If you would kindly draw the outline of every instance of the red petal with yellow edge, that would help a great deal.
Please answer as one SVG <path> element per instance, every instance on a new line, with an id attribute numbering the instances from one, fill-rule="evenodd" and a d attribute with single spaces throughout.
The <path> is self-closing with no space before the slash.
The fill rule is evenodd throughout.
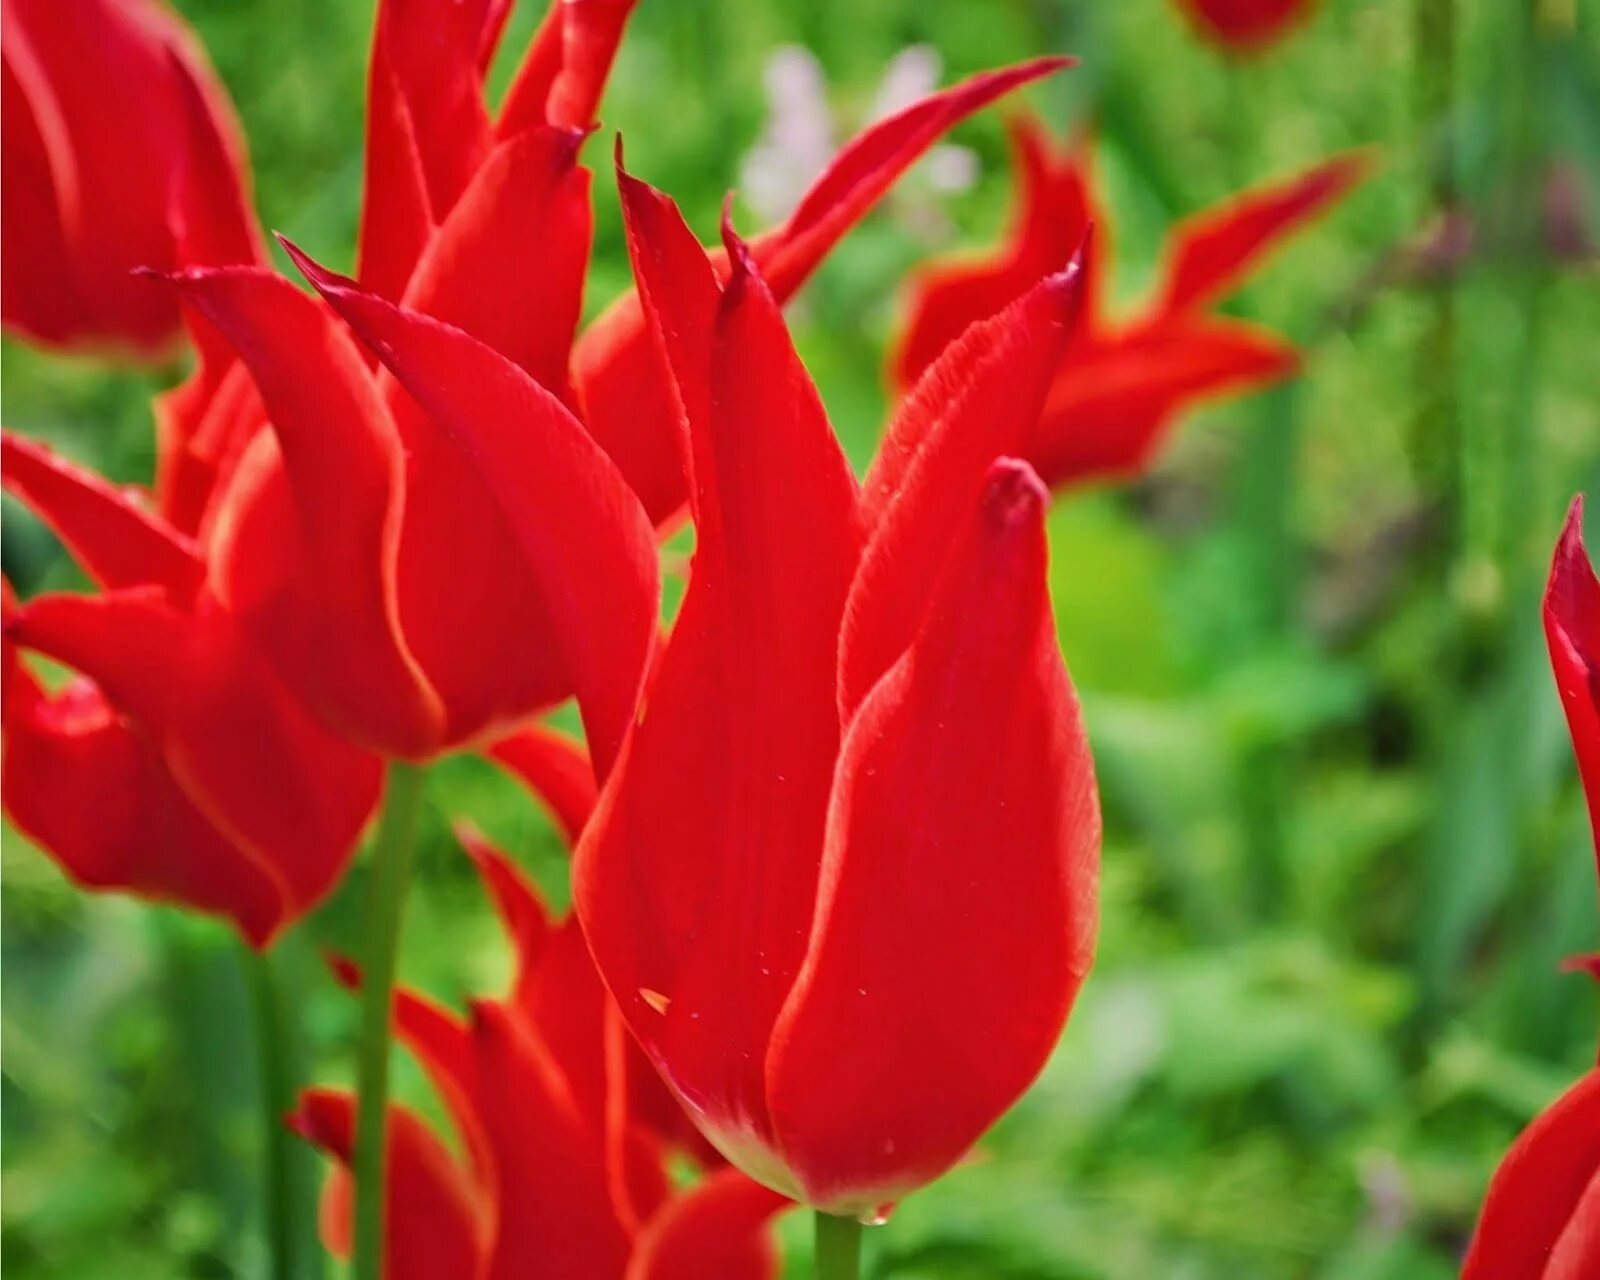
<path id="1" fill-rule="evenodd" d="M 109 589 L 146 585 L 162 586 L 180 604 L 192 600 L 206 573 L 194 543 L 141 506 L 132 494 L 65 460 L 46 446 L 6 432 L 0 434 L 0 477 L 7 489 L 17 496 L 61 538 L 81 567 L 98 584 Z"/>
<path id="2" fill-rule="evenodd" d="M 774 1033 L 765 1074 L 781 1154 L 810 1204 L 843 1212 L 870 1212 L 948 1170 L 1034 1079 L 1053 1047 L 1092 959 L 1097 917 L 1099 814 L 1091 760 L 1075 697 L 1058 653 L 1045 580 L 1044 485 L 1025 463 L 1003 458 L 992 466 L 984 493 L 961 519 L 962 533 L 915 644 L 869 694 L 847 732 L 832 796 L 816 916 L 803 967 Z"/>
<path id="3" fill-rule="evenodd" d="M 217 567 L 222 594 L 316 715 L 334 731 L 372 750 L 405 757 L 422 757 L 438 749 L 444 732 L 444 709 L 405 640 L 400 621 L 395 580 L 403 502 L 404 461 L 398 434 L 354 343 L 327 309 L 277 275 L 253 267 L 191 270 L 176 279 L 185 297 L 227 337 L 257 384 L 279 445 L 290 499 L 276 527 Z M 257 551 L 288 560 L 293 570 L 261 598 L 248 598 L 241 587 L 257 569 L 246 561 Z"/>
<path id="4" fill-rule="evenodd" d="M 798 965 L 810 916 L 826 800 L 838 735 L 833 678 L 839 621 L 859 545 L 854 482 L 768 291 L 741 246 L 729 241 L 737 264 L 708 335 L 692 332 L 705 318 L 673 290 L 645 288 L 663 332 L 682 331 L 684 351 L 706 353 L 710 370 L 683 378 L 708 388 L 705 417 L 693 415 L 698 542 L 688 591 L 615 785 L 606 789 L 577 856 L 575 895 L 597 961 L 631 1026 L 675 1090 L 718 1145 L 771 1144 L 760 1064 L 770 1027 Z M 652 239 L 653 228 L 639 223 L 634 234 Z"/>
<path id="5" fill-rule="evenodd" d="M 1600 1197 L 1593 1189 L 1600 1172 L 1600 1070 L 1590 1072 L 1535 1119 L 1512 1145 L 1491 1181 L 1462 1271 L 1462 1280 L 1583 1280 L 1600 1270 Z"/>
<path id="6" fill-rule="evenodd" d="M 950 513 L 971 509 L 983 489 L 990 464 L 1000 456 L 1018 453 L 1033 433 L 1060 360 L 1074 331 L 1082 300 L 1081 277 L 1076 267 L 1038 283 L 1028 294 L 991 319 L 971 327 L 925 374 L 900 407 L 874 460 L 863 491 L 863 504 L 872 534 L 849 595 L 839 654 L 839 705 L 845 720 L 913 640 L 950 547 Z"/>
<path id="7" fill-rule="evenodd" d="M 778 1262 L 769 1229 L 772 1217 L 794 1206 L 792 1201 L 754 1182 L 736 1170 L 724 1168 L 673 1198 L 646 1224 L 638 1239 L 624 1280 L 699 1280 L 713 1276 L 720 1280 L 770 1280 L 778 1274 Z"/>
<path id="8" fill-rule="evenodd" d="M 1068 58 L 1042 58 L 975 77 L 925 99 L 870 127 L 845 147 L 812 186 L 786 224 L 758 238 L 752 250 L 773 295 L 782 303 L 797 291 L 832 248 L 902 174 L 946 132 L 968 116 L 1016 88 L 1071 64 Z M 663 373 L 648 354 L 650 339 L 637 292 L 620 299 L 581 335 L 574 354 L 574 378 L 587 426 L 635 488 L 653 521 L 666 524 L 680 512 L 688 492 L 678 442 L 676 405 Z M 718 259 L 718 274 L 726 279 L 730 266 Z"/>
<path id="9" fill-rule="evenodd" d="M 1236 196 L 1220 205 L 1181 221 L 1172 231 L 1156 313 L 1166 315 L 1197 310 L 1222 300 L 1240 286 L 1244 280 L 1281 241 L 1330 208 L 1369 173 L 1370 159 L 1365 153 L 1351 153 L 1333 158 L 1294 178 Z"/>
<path id="10" fill-rule="evenodd" d="M 1600 586 L 1582 540 L 1583 499 L 1581 495 L 1573 500 L 1557 545 L 1544 599 L 1543 619 L 1555 680 L 1565 710 L 1600 854 Z"/>
<path id="11" fill-rule="evenodd" d="M 565 675 L 561 692 L 572 691 L 577 698 L 598 775 L 609 771 L 632 715 L 654 640 L 658 614 L 659 568 L 653 530 L 619 472 L 561 403 L 510 362 L 461 331 L 387 303 L 300 259 L 312 282 L 385 364 L 441 435 L 448 439 L 478 484 L 478 506 L 492 505 L 514 536 L 522 573 L 501 581 L 503 593 L 533 595 L 549 618 L 545 636 L 520 636 L 524 655 L 509 669 L 540 668 Z M 418 633 L 428 618 L 407 613 L 407 635 Z M 509 696 L 502 709 L 507 715 L 517 710 Z M 534 705 L 521 708 L 524 718 L 540 708 Z"/>
<path id="12" fill-rule="evenodd" d="M 1292 375 L 1299 367 L 1299 354 L 1284 340 L 1259 327 L 1224 317 L 1179 318 L 1110 337 L 1075 343 L 1061 367 L 1026 456 L 1052 487 L 1136 475 L 1150 462 L 1176 417 L 1199 401 L 1272 384 Z"/>
<path id="13" fill-rule="evenodd" d="M 411 1110 L 393 1105 L 388 1113 L 384 1219 L 384 1280 L 475 1280 L 486 1267 L 486 1210 L 466 1175 L 444 1145 Z M 355 1129 L 355 1099 L 347 1093 L 313 1088 L 302 1093 L 297 1110 L 288 1117 L 288 1126 L 338 1162 L 324 1193 L 323 1236 L 330 1251 L 343 1258 L 349 1254 L 350 1216 L 349 1176 Z"/>

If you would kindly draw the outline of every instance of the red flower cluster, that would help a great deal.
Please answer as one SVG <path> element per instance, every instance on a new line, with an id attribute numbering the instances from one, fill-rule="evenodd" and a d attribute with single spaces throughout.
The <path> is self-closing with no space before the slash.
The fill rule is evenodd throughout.
<path id="1" fill-rule="evenodd" d="M 1600 1070 L 1592 1070 L 1533 1121 L 1512 1146 L 1491 1183 L 1462 1273 L 1464 1280 L 1582 1280 L 1600 1273 Z M 1575 500 L 1558 543 L 1544 601 L 1544 624 L 1557 686 L 1564 705 L 1600 854 L 1600 583 L 1582 545 L 1582 498 Z"/>
<path id="2" fill-rule="evenodd" d="M 8 813 L 77 879 L 218 913 L 263 947 L 335 885 L 379 799 L 383 762 L 481 750 L 530 783 L 577 844 L 574 919 L 556 924 L 505 858 L 468 839 L 519 956 L 515 992 L 459 1018 L 409 992 L 397 1000 L 395 1028 L 438 1086 L 463 1141 L 460 1160 L 411 1112 L 391 1112 L 387 1187 L 389 1276 L 756 1277 L 772 1273 L 766 1221 L 793 1198 L 835 1213 L 870 1215 L 951 1167 L 1039 1073 L 1091 966 L 1097 922 L 1099 813 L 1091 756 L 1046 595 L 1046 487 L 1143 467 L 1170 421 L 1197 398 L 1285 377 L 1295 355 L 1279 338 L 1208 312 L 1279 237 L 1327 206 L 1360 176 L 1348 156 L 1184 225 L 1156 302 L 1131 323 L 1106 320 L 1101 303 L 1104 251 L 1083 153 L 1056 156 L 1038 125 L 1015 127 L 1022 210 L 1011 245 L 992 261 L 921 272 L 894 373 L 903 397 L 864 483 L 850 473 L 780 309 L 896 178 L 958 121 L 1067 63 L 1051 57 L 975 77 L 880 121 L 843 149 L 781 226 L 708 252 L 664 195 L 617 168 L 636 287 L 579 333 L 594 208 L 580 156 L 633 0 L 553 3 L 496 116 L 483 86 L 509 7 L 505 0 L 380 0 L 373 49 L 357 274 L 345 279 L 283 242 L 310 292 L 271 270 L 251 216 L 229 114 L 172 17 L 143 0 L 5 0 L 6 323 L 45 342 L 160 348 L 185 322 L 198 358 L 190 380 L 160 399 L 153 503 L 12 435 L 4 438 L 4 484 L 56 531 L 98 591 L 5 601 L 4 790 Z M 658 541 L 688 510 L 698 540 L 682 611 L 661 638 Z M 314 1090 L 295 1114 L 297 1128 L 344 1162 L 352 1156 L 352 1100 Z M 540 726 L 538 717 L 570 697 L 584 720 L 584 748 Z M 688 1151 L 714 1170 L 686 1192 L 667 1182 L 665 1152 Z M 336 1249 L 348 1238 L 348 1182 L 333 1180 L 325 1227 Z M 53 690 L 23 651 L 72 669 Z"/>
<path id="3" fill-rule="evenodd" d="M 459 1159 L 413 1111 L 391 1107 L 387 1151 L 386 1274 L 390 1280 L 537 1276 L 544 1280 L 683 1280 L 712 1275 L 729 1280 L 763 1280 L 777 1271 L 765 1224 L 791 1202 L 724 1166 L 705 1148 L 627 1034 L 596 973 L 575 919 L 555 922 L 512 862 L 466 828 L 459 835 L 484 880 L 515 950 L 516 970 L 509 999 L 474 1001 L 465 1020 L 411 991 L 399 991 L 395 1003 L 395 1033 L 420 1062 L 451 1115 L 463 1154 Z M 355 1098 L 342 1092 L 317 1088 L 304 1094 L 291 1124 L 342 1164 L 324 1190 L 323 1234 L 334 1253 L 348 1253 Z M 708 1174 L 688 1190 L 674 1190 L 664 1160 L 671 1150 L 708 1165 Z M 356 985 L 356 970 L 341 961 L 340 979 Z"/>

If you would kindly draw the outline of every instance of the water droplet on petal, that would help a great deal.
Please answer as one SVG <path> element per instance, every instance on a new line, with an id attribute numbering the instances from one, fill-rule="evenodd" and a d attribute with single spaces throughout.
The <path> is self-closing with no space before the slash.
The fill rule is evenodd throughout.
<path id="1" fill-rule="evenodd" d="M 638 991 L 640 996 L 646 1004 L 656 1012 L 664 1016 L 667 1012 L 671 1002 L 669 997 L 657 991 L 642 987 Z"/>
<path id="2" fill-rule="evenodd" d="M 873 1210 L 865 1212 L 857 1219 L 864 1226 L 874 1227 L 886 1225 L 895 1206 L 892 1202 L 879 1206 Z"/>

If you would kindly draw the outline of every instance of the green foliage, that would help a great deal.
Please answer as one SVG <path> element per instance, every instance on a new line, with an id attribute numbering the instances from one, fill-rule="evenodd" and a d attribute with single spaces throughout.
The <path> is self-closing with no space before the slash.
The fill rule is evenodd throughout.
<path id="1" fill-rule="evenodd" d="M 1166 0 L 1016 0 L 1012 3 L 643 0 L 606 106 L 639 173 L 675 194 L 704 234 L 761 123 L 763 60 L 785 41 L 816 51 L 841 118 L 859 118 L 894 52 L 925 40 L 944 55 L 947 79 L 1031 53 L 1070 49 L 1084 64 L 1035 96 L 1057 124 L 1096 119 L 1110 191 L 1119 299 L 1144 286 L 1174 217 L 1348 145 L 1379 144 L 1380 174 L 1273 262 L 1235 307 L 1307 343 L 1307 376 L 1292 388 L 1196 414 L 1146 481 L 1061 498 L 1050 521 L 1058 628 L 1095 737 L 1107 822 L 1101 960 L 1046 1076 L 973 1159 L 867 1235 L 869 1275 L 909 1279 L 1433 1280 L 1451 1275 L 1489 1171 L 1518 1127 L 1594 1058 L 1594 998 L 1556 963 L 1597 941 L 1589 836 L 1538 629 L 1536 591 L 1567 497 L 1600 475 L 1593 359 L 1600 315 L 1593 268 L 1557 265 L 1517 230 L 1547 156 L 1559 155 L 1600 210 L 1600 3 L 1517 5 L 1461 0 L 1457 111 L 1447 119 L 1410 121 L 1408 5 L 1325 0 L 1310 26 L 1261 59 L 1233 66 L 1194 41 Z M 82 896 L 11 832 L 4 848 L 3 1248 L 16 1279 L 263 1276 L 256 1188 L 255 1070 L 244 981 L 221 927 L 122 900 Z M 370 5 L 328 0 L 181 0 L 235 96 L 250 136 L 263 218 L 336 267 L 352 261 Z M 866 463 L 886 408 L 879 369 L 901 273 L 927 252 L 994 240 L 1008 191 L 997 112 L 962 129 L 984 176 L 931 227 L 900 194 L 848 240 L 793 309 L 798 339 L 853 461 Z M 435 769 L 400 978 L 455 1003 L 505 981 L 506 949 L 447 822 L 467 816 L 516 853 L 558 904 L 568 896 L 560 841 L 514 786 L 478 760 Z M 6 421 L 130 482 L 150 476 L 149 392 L 170 381 L 37 355 L 5 343 Z M 362 866 L 282 954 L 317 1081 L 350 1083 L 356 1011 L 316 961 L 322 947 L 353 951 L 365 870 Z M 1426 176 L 1445 144 L 1482 235 L 1454 290 L 1457 360 L 1442 370 L 1417 364 L 1444 286 L 1395 280 L 1396 247 L 1424 235 Z M 1411 423 L 1441 378 L 1460 407 L 1464 489 L 1458 511 L 1411 470 Z M 53 541 L 8 502 L 4 568 L 24 593 L 74 582 Z M 626 285 L 629 273 L 601 140 L 590 144 L 600 208 L 591 313 Z M 495 79 L 501 86 L 538 13 L 519 4 Z M 809 1222 L 783 1224 L 791 1276 L 807 1275 Z M 398 1093 L 437 1116 L 418 1071 L 405 1066 Z"/>

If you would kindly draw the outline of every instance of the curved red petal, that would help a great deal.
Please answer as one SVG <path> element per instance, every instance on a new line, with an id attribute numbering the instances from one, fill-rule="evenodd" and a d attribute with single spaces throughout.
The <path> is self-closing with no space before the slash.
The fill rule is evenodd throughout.
<path id="1" fill-rule="evenodd" d="M 1220 317 L 1179 318 L 1073 344 L 1060 370 L 1025 456 L 1054 489 L 1102 478 L 1135 476 L 1150 463 L 1176 417 L 1200 401 L 1270 385 L 1298 371 L 1299 353 L 1285 340 L 1255 325 Z"/>
<path id="2" fill-rule="evenodd" d="M 205 576 L 205 568 L 192 541 L 140 506 L 132 494 L 67 461 L 45 446 L 4 431 L 0 436 L 0 480 L 63 539 L 75 559 L 96 583 L 109 589 L 146 585 L 163 587 L 180 603 L 192 600 Z"/>
<path id="3" fill-rule="evenodd" d="M 1600 855 L 1600 586 L 1582 540 L 1583 497 L 1579 495 L 1571 505 L 1557 545 L 1543 603 L 1543 621 L 1557 687 L 1564 707 L 1596 835 L 1597 855 Z"/>
<path id="4" fill-rule="evenodd" d="M 698 543 L 688 591 L 616 782 L 606 789 L 577 856 L 575 895 L 596 960 L 636 1035 L 714 1140 L 767 1139 L 760 1060 L 771 1024 L 797 967 L 811 909 L 826 797 L 839 730 L 834 707 L 834 657 L 844 595 L 860 546 L 854 482 L 812 386 L 793 350 L 775 302 L 736 243 L 736 266 L 709 333 L 683 337 L 683 350 L 706 353 L 710 369 L 682 381 L 706 387 L 704 418 L 692 406 Z M 677 297 L 647 290 L 667 332 L 705 320 L 674 306 Z"/>
<path id="5" fill-rule="evenodd" d="M 478 61 L 489 11 L 486 0 L 380 0 L 369 85 L 365 183 L 359 238 L 359 273 L 364 286 L 398 300 L 433 226 L 443 222 L 490 150 L 491 132 Z"/>
<path id="6" fill-rule="evenodd" d="M 404 294 L 404 305 L 464 330 L 518 365 L 556 397 L 568 400 L 567 367 L 581 307 L 592 229 L 588 171 L 575 164 L 583 133 L 542 127 L 522 134 L 491 151 L 418 260 Z"/>
<path id="7" fill-rule="evenodd" d="M 1242 194 L 1180 222 L 1171 233 L 1156 314 L 1166 316 L 1195 311 L 1222 300 L 1237 287 L 1283 239 L 1329 209 L 1367 175 L 1371 166 L 1368 154 L 1354 152 L 1333 158 L 1298 176 Z"/>
<path id="8" fill-rule="evenodd" d="M 1535 1119 L 1514 1142 L 1491 1181 L 1462 1271 L 1462 1280 L 1578 1280 L 1600 1268 L 1600 1198 L 1592 1190 L 1600 1172 L 1600 1070 L 1590 1072 Z"/>
<path id="9" fill-rule="evenodd" d="M 597 788 L 592 761 L 581 743 L 554 729 L 536 723 L 488 746 L 485 755 L 520 781 L 535 799 L 549 811 L 569 845 L 575 844 L 596 804 Z"/>
<path id="10" fill-rule="evenodd" d="M 770 1280 L 778 1274 L 778 1261 L 769 1228 L 772 1217 L 794 1206 L 792 1201 L 754 1182 L 735 1169 L 722 1169 L 674 1197 L 645 1224 L 630 1259 L 625 1280 L 697 1280 L 714 1275 L 719 1280 Z"/>
<path id="11" fill-rule="evenodd" d="M 281 581 L 261 581 L 253 565 L 223 562 L 218 571 L 227 603 L 268 650 L 279 670 L 331 729 L 370 749 L 401 756 L 423 756 L 438 748 L 443 732 L 443 708 L 406 641 L 400 623 L 395 578 L 403 502 L 403 459 L 398 433 L 352 340 L 326 309 L 275 274 L 254 268 L 191 269 L 176 279 L 186 298 L 228 338 L 256 382 L 280 447 L 288 500 L 270 535 L 270 555 L 287 566 Z M 241 545 L 235 555 L 250 556 L 263 549 L 259 539 Z"/>
<path id="12" fill-rule="evenodd" d="M 899 409 L 874 460 L 863 491 L 863 504 L 872 534 L 849 595 L 839 650 L 839 707 L 845 720 L 905 649 L 916 632 L 950 545 L 950 512 L 970 510 L 983 488 L 988 468 L 997 457 L 1021 452 L 1034 430 L 1060 360 L 1072 336 L 1082 302 L 1082 276 L 1075 267 L 1043 281 L 1001 313 L 971 328 L 929 369 Z"/>
<path id="13" fill-rule="evenodd" d="M 519 368 L 463 332 L 382 301 L 301 260 L 316 286 L 387 366 L 441 435 L 447 438 L 517 541 L 526 593 L 537 598 L 551 620 L 546 641 L 551 650 L 519 665 L 563 672 L 582 712 L 597 774 L 607 773 L 629 724 L 654 640 L 658 606 L 659 570 L 653 532 L 625 481 L 569 412 Z M 501 591 L 515 595 L 520 589 L 502 581 Z M 423 624 L 407 617 L 408 634 Z M 521 709 L 525 717 L 540 709 L 532 704 Z"/>
<path id="14" fill-rule="evenodd" d="M 1070 58 L 1042 58 L 970 78 L 873 125 L 844 148 L 812 186 L 786 224 L 762 237 L 753 249 L 771 293 L 785 302 L 809 277 L 830 250 L 912 164 L 950 128 L 1007 92 L 1071 64 Z M 688 492 L 680 455 L 674 398 L 648 350 L 651 340 L 637 293 L 623 297 L 583 333 L 574 352 L 574 378 L 588 428 L 630 481 L 654 522 L 667 523 L 680 512 Z M 727 276 L 727 263 L 719 263 L 719 274 Z"/>
<path id="15" fill-rule="evenodd" d="M 1032 1081 L 1048 1057 L 1092 959 L 1097 917 L 1099 814 L 1088 743 L 1057 645 L 1045 581 L 1044 486 L 1025 463 L 1005 458 L 993 465 L 915 644 L 868 696 L 847 733 L 832 797 L 816 918 L 804 963 L 774 1033 L 766 1068 L 771 1110 L 783 1156 L 810 1203 L 837 1211 L 869 1212 L 934 1178 L 954 1164 Z"/>
<path id="16" fill-rule="evenodd" d="M 64 595 L 41 597 L 21 608 L 9 624 L 16 642 L 73 667 L 93 679 L 116 709 L 139 727 L 198 810 L 233 843 L 251 851 L 283 881 L 291 915 L 306 911 L 330 890 L 340 876 L 377 801 L 381 777 L 380 762 L 319 730 L 225 618 L 215 613 L 199 617 L 176 610 L 155 590 L 135 589 L 94 597 Z"/>
<path id="17" fill-rule="evenodd" d="M 1095 211 L 1086 148 L 1075 147 L 1058 157 L 1042 124 L 1026 114 L 1012 120 L 1010 128 L 1017 193 L 1012 228 L 1006 244 L 990 255 L 934 263 L 910 276 L 908 316 L 890 365 L 896 387 L 910 387 L 945 350 L 973 324 L 999 313 L 1046 276 L 1062 270 L 1082 249 L 1092 227 L 1104 226 Z M 1096 264 L 1106 251 L 1097 232 L 1092 255 L 1085 252 L 1079 266 L 1084 278 L 1085 311 L 1092 315 L 1095 308 L 1089 282 L 1098 275 Z"/>
<path id="18" fill-rule="evenodd" d="M 388 1114 L 385 1189 L 384 1280 L 473 1280 L 486 1264 L 486 1211 L 464 1171 L 419 1117 L 404 1107 L 392 1106 Z M 287 1123 L 297 1133 L 332 1157 L 338 1164 L 325 1193 L 323 1235 L 330 1252 L 346 1257 L 350 1233 L 348 1175 L 352 1158 L 355 1124 L 355 1099 L 347 1093 L 323 1089 L 305 1090 Z"/>

